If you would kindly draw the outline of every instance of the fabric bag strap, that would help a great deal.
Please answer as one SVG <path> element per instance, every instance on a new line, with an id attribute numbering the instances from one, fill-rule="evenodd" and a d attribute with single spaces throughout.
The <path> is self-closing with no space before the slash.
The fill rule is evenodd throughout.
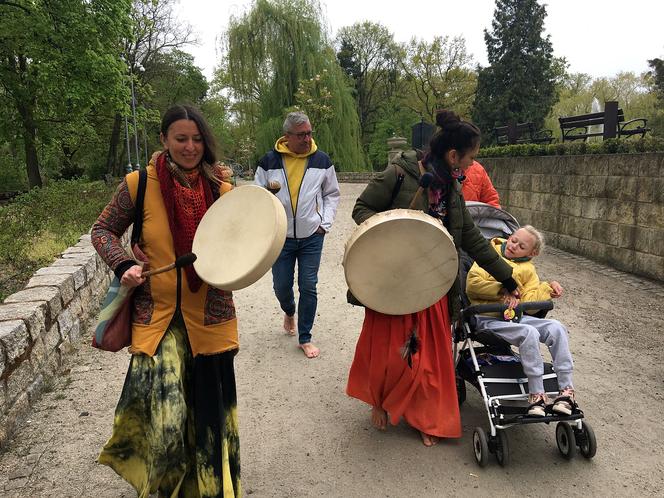
<path id="1" fill-rule="evenodd" d="M 141 169 L 139 172 L 139 177 L 136 201 L 135 208 L 134 225 L 132 230 L 131 243 L 132 246 L 138 243 L 142 233 L 144 200 L 145 196 L 147 181 L 147 170 Z"/>
<path id="2" fill-rule="evenodd" d="M 405 177 L 405 173 L 403 169 L 399 166 L 395 164 L 395 172 L 397 177 L 396 182 L 392 191 L 391 196 L 390 202 L 388 208 L 391 209 L 398 194 L 402 186 Z"/>

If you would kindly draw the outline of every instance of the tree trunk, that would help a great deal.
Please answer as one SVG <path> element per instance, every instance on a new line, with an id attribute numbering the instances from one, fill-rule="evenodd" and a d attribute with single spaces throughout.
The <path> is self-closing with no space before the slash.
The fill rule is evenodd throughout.
<path id="1" fill-rule="evenodd" d="M 22 119 L 23 129 L 23 138 L 29 186 L 30 189 L 36 187 L 42 188 L 42 181 L 39 169 L 39 161 L 37 153 L 36 140 L 36 128 L 34 120 L 33 109 L 31 103 L 17 102 L 17 108 Z"/>
<path id="2" fill-rule="evenodd" d="M 121 124 L 122 118 L 120 114 L 116 112 L 113 124 L 112 133 L 111 133 L 105 169 L 106 173 L 115 176 L 120 176 L 121 170 L 118 163 L 117 150 L 120 138 Z"/>

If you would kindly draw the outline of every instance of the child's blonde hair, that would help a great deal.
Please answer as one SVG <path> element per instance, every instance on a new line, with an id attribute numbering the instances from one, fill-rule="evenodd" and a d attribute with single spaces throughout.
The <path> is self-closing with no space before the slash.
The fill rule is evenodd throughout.
<path id="1" fill-rule="evenodd" d="M 525 230 L 533 236 L 535 241 L 533 248 L 533 250 L 536 254 L 540 254 L 544 251 L 545 241 L 543 234 L 531 225 L 525 225 L 520 227 Z"/>

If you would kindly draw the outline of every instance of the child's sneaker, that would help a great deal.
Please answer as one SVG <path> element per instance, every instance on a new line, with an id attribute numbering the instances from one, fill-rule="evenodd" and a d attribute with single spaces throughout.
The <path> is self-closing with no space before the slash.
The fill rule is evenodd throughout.
<path id="1" fill-rule="evenodd" d="M 552 411 L 559 414 L 564 415 L 571 415 L 573 411 L 576 406 L 574 389 L 571 387 L 567 387 L 559 392 L 559 396 L 555 398 L 552 408 Z"/>
<path id="2" fill-rule="evenodd" d="M 529 405 L 528 409 L 527 414 L 531 416 L 544 417 L 546 414 L 545 410 L 547 402 L 547 397 L 545 393 L 536 393 L 534 394 L 529 394 L 528 399 Z"/>

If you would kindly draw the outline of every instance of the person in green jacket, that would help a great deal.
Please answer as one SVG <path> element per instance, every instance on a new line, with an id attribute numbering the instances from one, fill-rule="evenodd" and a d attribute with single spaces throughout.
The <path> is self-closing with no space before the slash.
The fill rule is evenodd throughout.
<path id="1" fill-rule="evenodd" d="M 461 432 L 452 349 L 451 324 L 458 319 L 460 308 L 458 278 L 446 296 L 429 308 L 413 314 L 397 316 L 383 314 L 366 308 L 364 322 L 349 375 L 347 394 L 372 405 L 372 423 L 380 430 L 386 429 L 388 420 L 395 426 L 401 418 L 420 432 L 424 446 L 433 446 L 441 437 L 458 438 Z M 433 180 L 415 207 L 440 220 L 451 235 L 457 250 L 463 249 L 495 278 L 502 286 L 502 294 L 518 296 L 517 285 L 512 276 L 512 269 L 493 249 L 475 225 L 465 206 L 459 179 L 472 163 L 479 150 L 480 132 L 476 126 L 460 119 L 453 111 L 442 110 L 437 113 L 436 122 L 440 128 L 431 139 L 429 152 L 419 163 L 415 151 L 404 152 L 369 184 L 357 200 L 353 210 L 353 219 L 358 225 L 375 214 L 387 210 L 408 207 L 418 188 L 420 175 L 425 171 L 433 174 Z M 410 364 L 403 359 L 402 350 L 415 341 L 417 348 L 411 348 Z M 395 190 L 397 182 L 402 184 Z"/>

